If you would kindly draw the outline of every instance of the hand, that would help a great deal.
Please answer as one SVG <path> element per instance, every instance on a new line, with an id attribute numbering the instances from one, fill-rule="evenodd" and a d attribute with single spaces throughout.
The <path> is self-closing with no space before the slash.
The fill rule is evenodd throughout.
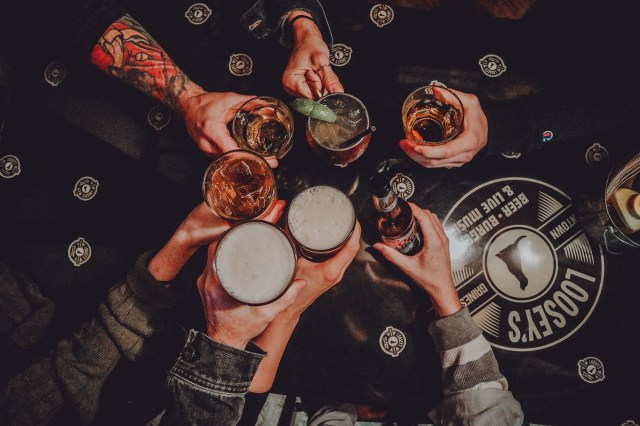
<path id="1" fill-rule="evenodd" d="M 306 282 L 301 279 L 296 279 L 283 295 L 271 303 L 258 306 L 245 305 L 231 298 L 222 288 L 211 267 L 205 267 L 204 271 L 198 279 L 197 284 L 204 308 L 207 326 L 207 333 L 209 337 L 216 341 L 238 349 L 244 349 L 250 340 L 262 333 L 267 326 L 278 314 L 292 305 L 300 293 L 306 286 Z M 207 265 L 211 265 L 214 259 L 217 242 L 209 246 Z"/>
<path id="2" fill-rule="evenodd" d="M 478 99 L 475 95 L 452 90 L 460 99 L 463 105 L 464 115 L 464 130 L 456 138 L 449 142 L 441 145 L 424 145 L 415 143 L 405 139 L 400 141 L 400 146 L 410 158 L 427 168 L 452 167 L 459 167 L 470 161 L 487 143 L 488 137 L 488 123 Z M 446 97 L 447 91 L 440 91 L 440 96 Z M 437 88 L 434 88 L 434 93 L 438 94 Z"/>
<path id="3" fill-rule="evenodd" d="M 254 97 L 230 92 L 207 92 L 192 82 L 187 93 L 182 95 L 179 100 L 179 110 L 182 115 L 187 131 L 204 153 L 212 158 L 230 150 L 238 149 L 237 144 L 230 134 L 227 128 L 227 123 L 231 121 L 244 102 Z M 273 168 L 277 166 L 277 159 L 273 157 L 265 158 Z"/>
<path id="4" fill-rule="evenodd" d="M 169 281 L 176 277 L 183 266 L 198 248 L 216 241 L 230 226 L 229 222 L 213 213 L 204 202 L 195 208 L 179 226 L 170 239 L 149 263 L 148 270 L 158 281 Z M 264 219 L 273 223 L 277 222 L 284 210 L 285 204 L 284 200 L 277 200 L 270 212 Z"/>
<path id="5" fill-rule="evenodd" d="M 345 271 L 357 253 L 360 247 L 360 240 L 361 228 L 357 220 L 353 233 L 343 248 L 342 248 L 331 258 L 321 263 L 315 263 L 303 258 L 298 259 L 298 267 L 297 278 L 302 278 L 308 283 L 298 298 L 287 312 L 297 317 L 320 296 L 329 289 L 342 280 Z"/>
<path id="6" fill-rule="evenodd" d="M 344 92 L 343 87 L 338 78 L 331 68 L 329 60 L 329 51 L 320 31 L 313 21 L 306 19 L 297 19 L 293 25 L 295 44 L 282 78 L 284 89 L 290 94 L 297 97 L 303 97 L 311 99 L 317 99 L 329 93 Z M 289 20 L 301 14 L 310 15 L 302 11 L 294 11 L 289 16 Z"/>
<path id="7" fill-rule="evenodd" d="M 409 203 L 414 215 L 420 226 L 424 239 L 424 246 L 419 252 L 412 256 L 407 256 L 382 243 L 373 244 L 375 248 L 380 251 L 385 258 L 397 266 L 405 273 L 419 286 L 429 294 L 436 310 L 440 316 L 449 315 L 461 310 L 461 304 L 452 278 L 448 239 L 436 215 L 426 210 L 422 210 L 413 203 Z"/>

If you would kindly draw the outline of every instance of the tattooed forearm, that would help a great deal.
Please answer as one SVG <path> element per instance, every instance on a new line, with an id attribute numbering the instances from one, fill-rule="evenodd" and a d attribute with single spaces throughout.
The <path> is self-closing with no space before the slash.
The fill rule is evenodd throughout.
<path id="1" fill-rule="evenodd" d="M 146 31 L 140 24 L 131 17 L 126 15 L 116 21 L 108 27 L 94 48 L 91 54 L 91 62 L 102 70 L 132 85 L 141 91 L 150 95 L 174 109 L 178 109 L 178 98 L 185 90 L 190 80 L 178 67 L 157 42 Z"/>

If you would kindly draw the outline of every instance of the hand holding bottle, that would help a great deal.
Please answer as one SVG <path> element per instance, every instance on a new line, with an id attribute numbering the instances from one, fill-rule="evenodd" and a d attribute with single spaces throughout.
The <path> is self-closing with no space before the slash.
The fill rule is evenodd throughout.
<path id="1" fill-rule="evenodd" d="M 452 278 L 448 239 L 436 215 L 427 210 L 421 209 L 413 203 L 408 203 L 424 237 L 424 245 L 414 256 L 408 256 L 381 243 L 377 243 L 373 246 L 388 260 L 397 266 L 411 278 L 414 282 L 428 293 L 439 316 L 445 316 L 450 315 L 460 310 L 462 306 Z"/>

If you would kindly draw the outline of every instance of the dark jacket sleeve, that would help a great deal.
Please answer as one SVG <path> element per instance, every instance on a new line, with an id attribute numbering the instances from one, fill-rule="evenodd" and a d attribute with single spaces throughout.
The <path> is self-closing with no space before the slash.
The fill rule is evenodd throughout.
<path id="1" fill-rule="evenodd" d="M 0 389 L 0 415 L 12 425 L 46 424 L 65 406 L 70 406 L 84 424 L 90 423 L 95 414 L 102 386 L 122 356 L 133 361 L 140 356 L 146 339 L 157 331 L 167 311 L 180 299 L 179 284 L 158 282 L 148 273 L 147 264 L 154 253 L 146 253 L 139 258 L 134 268 L 121 283 L 110 289 L 105 302 L 100 305 L 96 317 L 85 323 L 72 335 L 57 342 L 48 355 L 32 362 L 2 382 Z M 27 342 L 34 338 L 29 336 L 32 331 L 40 335 L 48 323 L 34 315 L 21 315 L 3 310 L 2 315 L 3 332 L 2 344 L 16 346 L 15 341 Z M 21 312 L 33 312 L 41 317 L 47 316 L 37 313 L 42 311 L 43 297 L 24 296 L 24 290 L 15 290 L 11 296 Z M 15 275 L 6 270 L 0 275 L 2 288 L 17 289 L 27 286 L 32 294 L 36 287 L 22 275 Z M 16 330 L 22 330 L 20 339 L 16 338 Z M 11 320 L 19 320 L 11 327 L 7 326 Z M 11 303 L 4 299 L 3 305 Z"/>
<path id="2" fill-rule="evenodd" d="M 266 354 L 251 342 L 245 350 L 239 350 L 214 341 L 202 333 L 191 330 L 182 353 L 170 371 L 167 381 L 167 387 L 169 391 L 169 404 L 161 422 L 161 426 L 172 425 L 236 425 L 240 419 L 244 403 L 244 396 L 247 392 L 259 365 Z"/>

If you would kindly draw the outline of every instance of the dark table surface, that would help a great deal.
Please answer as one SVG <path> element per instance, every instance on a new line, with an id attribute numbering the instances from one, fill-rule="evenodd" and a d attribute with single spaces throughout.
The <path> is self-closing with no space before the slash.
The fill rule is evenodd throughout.
<path id="1" fill-rule="evenodd" d="M 393 418 L 425 421 L 425 411 L 440 400 L 440 364 L 426 327 L 434 315 L 427 297 L 369 247 L 379 239 L 373 224 L 367 181 L 383 162 L 402 196 L 438 214 L 450 238 L 455 279 L 462 297 L 492 344 L 502 370 L 530 422 L 550 424 L 640 424 L 637 358 L 633 341 L 640 330 L 636 310 L 639 251 L 613 256 L 588 240 L 573 219 L 574 201 L 584 194 L 602 191 L 610 168 L 638 146 L 630 124 L 568 137 L 556 131 L 540 151 L 486 156 L 483 150 L 472 163 L 458 169 L 425 169 L 408 159 L 396 144 L 403 137 L 399 109 L 410 90 L 436 79 L 461 91 L 477 93 L 484 105 L 493 105 L 535 92 L 545 77 L 544 50 L 512 21 L 471 19 L 452 28 L 441 15 L 393 6 L 394 18 L 381 27 L 371 18 L 372 2 L 324 2 L 336 42 L 347 55 L 344 61 L 333 55 L 334 67 L 347 90 L 363 100 L 377 129 L 364 156 L 343 170 L 324 163 L 313 155 L 304 139 L 304 118 L 297 115 L 293 149 L 278 167 L 279 196 L 287 201 L 308 185 L 331 184 L 350 194 L 363 228 L 362 248 L 341 283 L 313 304 L 302 318 L 283 359 L 273 391 L 277 392 L 390 406 Z M 30 51 L 4 55 L 0 72 L 3 124 L 0 128 L 0 159 L 11 155 L 20 161 L 20 173 L 0 181 L 0 256 L 30 273 L 59 308 L 55 326 L 61 335 L 93 314 L 106 289 L 121 278 L 141 251 L 161 245 L 185 216 L 201 200 L 200 181 L 208 162 L 188 138 L 179 119 L 164 109 L 162 122 L 153 119 L 157 104 L 84 65 L 33 46 Z M 273 44 L 259 44 L 242 36 L 224 45 L 222 64 L 226 67 L 229 53 L 245 52 L 253 59 L 254 73 L 243 77 L 229 76 L 220 83 L 199 69 L 197 76 L 207 88 L 270 95 L 290 100 L 278 85 L 288 53 Z M 137 399 L 136 366 L 120 366 L 107 388 L 104 419 L 131 419 L 127 406 L 107 399 Z M 521 256 L 522 270 L 529 282 L 524 294 L 518 292 L 520 281 L 497 255 L 521 237 L 526 236 L 532 250 Z M 185 37 L 207 28 L 191 26 L 165 27 L 163 18 L 139 19 L 170 52 L 185 43 L 171 44 L 172 31 Z M 507 65 L 506 73 L 496 78 L 482 74 L 477 60 L 490 53 L 499 54 Z M 76 266 L 68 256 L 68 247 L 81 238 L 91 246 L 91 258 Z M 95 196 L 85 201 L 73 195 L 76 182 L 87 176 L 99 182 Z M 206 41 L 176 55 L 196 70 L 196 56 L 217 47 Z M 52 61 L 68 70 L 65 80 L 55 87 L 45 81 L 43 73 Z M 597 163 L 584 161 L 595 143 L 607 148 L 609 156 Z M 446 43 L 418 42 L 430 34 L 445 35 Z M 513 123 L 490 122 L 489 145 L 493 129 L 508 127 Z M 143 14 L 147 3 L 138 1 L 136 17 Z M 184 21 L 183 9 L 175 12 L 175 21 Z"/>

